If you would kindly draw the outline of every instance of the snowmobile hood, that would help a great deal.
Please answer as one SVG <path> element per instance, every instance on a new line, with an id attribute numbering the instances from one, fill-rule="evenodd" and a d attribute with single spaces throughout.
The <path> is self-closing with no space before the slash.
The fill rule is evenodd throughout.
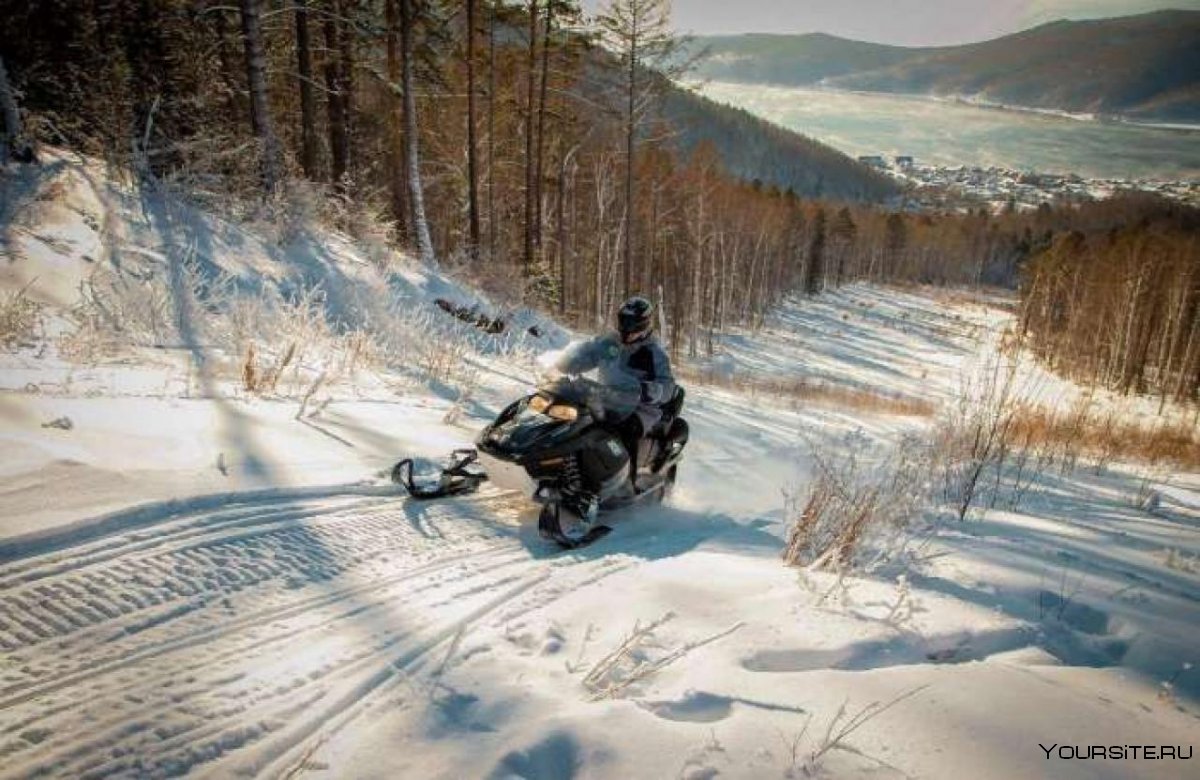
<path id="1" fill-rule="evenodd" d="M 479 450 L 494 457 L 514 462 L 521 462 L 547 448 L 557 445 L 591 423 L 585 410 L 580 410 L 576 421 L 567 421 L 555 419 L 529 408 L 529 402 L 534 395 L 517 402 L 506 409 L 496 420 L 482 431 L 476 442 Z"/>

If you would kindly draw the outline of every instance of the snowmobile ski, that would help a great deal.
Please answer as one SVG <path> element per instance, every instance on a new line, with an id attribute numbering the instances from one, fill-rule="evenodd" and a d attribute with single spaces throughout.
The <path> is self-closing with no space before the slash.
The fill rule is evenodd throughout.
<path id="1" fill-rule="evenodd" d="M 565 549 L 571 550 L 584 547 L 606 536 L 613 530 L 610 526 L 604 525 L 597 525 L 592 527 L 578 538 L 568 536 L 561 533 L 555 534 L 550 537 L 554 542 Z"/>
<path id="2" fill-rule="evenodd" d="M 426 500 L 474 492 L 482 482 L 487 481 L 487 475 L 477 463 L 478 452 L 473 449 L 459 449 L 453 452 L 449 462 L 442 470 L 435 484 L 419 484 L 414 481 L 413 475 L 414 461 L 410 458 L 403 459 L 394 466 L 391 473 L 392 482 L 402 485 L 413 499 Z"/>
<path id="3" fill-rule="evenodd" d="M 566 533 L 561 526 L 560 517 L 561 509 L 557 503 L 552 503 L 544 506 L 539 516 L 538 525 L 539 534 L 544 538 L 553 541 L 560 546 L 566 549 L 576 549 L 589 545 L 610 533 L 613 529 L 609 525 L 597 524 L 588 526 L 579 533 Z"/>

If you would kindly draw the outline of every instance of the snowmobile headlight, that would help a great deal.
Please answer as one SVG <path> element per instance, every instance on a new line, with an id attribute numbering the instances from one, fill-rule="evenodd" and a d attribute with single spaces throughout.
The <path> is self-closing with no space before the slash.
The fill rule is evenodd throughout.
<path id="1" fill-rule="evenodd" d="M 528 402 L 528 408 L 537 413 L 544 413 L 551 405 L 550 401 L 545 396 L 539 395 L 533 395 Z"/>
<path id="2" fill-rule="evenodd" d="M 578 411 L 577 407 L 561 404 L 550 405 L 545 413 L 551 418 L 562 421 L 573 421 L 577 419 L 578 415 Z"/>

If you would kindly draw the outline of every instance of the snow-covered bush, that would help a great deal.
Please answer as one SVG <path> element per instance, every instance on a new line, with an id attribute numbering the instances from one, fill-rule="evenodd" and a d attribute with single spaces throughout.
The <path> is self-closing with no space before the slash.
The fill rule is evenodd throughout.
<path id="1" fill-rule="evenodd" d="M 964 520 L 971 507 L 979 500 L 985 487 L 985 472 L 990 468 L 1001 468 L 1010 447 L 1012 427 L 1019 407 L 1017 381 L 1019 374 L 1019 355 L 1009 359 L 1003 350 L 990 356 L 975 374 L 966 376 L 955 403 L 948 405 L 937 423 L 932 437 L 940 464 L 939 468 L 944 498 L 952 505 L 959 520 Z"/>
<path id="2" fill-rule="evenodd" d="M 9 348 L 23 344 L 33 340 L 41 317 L 41 305 L 29 298 L 26 288 L 10 292 L 0 292 L 0 345 Z"/>
<path id="3" fill-rule="evenodd" d="M 896 558 L 906 549 L 930 504 L 932 477 L 935 461 L 929 442 L 920 436 L 907 436 L 884 452 L 858 433 L 827 447 L 814 447 L 811 454 L 817 473 L 806 494 L 791 495 L 788 500 L 789 531 L 783 556 L 788 564 L 817 569 L 869 569 L 879 563 Z"/>
<path id="4" fill-rule="evenodd" d="M 189 361 L 188 375 L 202 381 L 206 393 L 238 392 L 300 399 L 322 378 L 322 394 L 358 393 L 362 383 L 378 387 L 429 384 L 442 396 L 465 403 L 477 382 L 482 361 L 497 356 L 520 365 L 533 344 L 557 344 L 565 334 L 544 327 L 538 342 L 526 330 L 542 320 L 523 308 L 496 308 L 461 288 L 434 269 L 415 268 L 389 245 L 394 227 L 383 215 L 349 201 L 325 198 L 321 188 L 299 184 L 258 205 L 230 205 L 236 226 L 196 210 L 197 194 L 180 190 L 178 181 L 154 180 L 143 187 L 113 187 L 115 207 L 101 236 L 103 261 L 87 267 L 76 304 L 68 313 L 78 326 L 59 338 L 60 354 L 70 360 L 92 363 L 147 348 L 164 349 Z M 501 333 L 484 332 L 435 308 L 432 295 L 451 297 L 462 306 L 479 307 L 509 326 Z M 5 302 L 3 333 L 15 334 L 28 328 L 29 303 L 20 297 Z"/>
<path id="5" fill-rule="evenodd" d="M 357 250 L 379 270 L 386 272 L 399 255 L 392 246 L 396 233 L 396 224 L 371 199 L 360 199 L 337 194 L 314 182 L 294 182 L 259 207 L 259 212 L 251 216 L 260 233 L 273 238 L 278 245 L 283 246 L 312 238 L 316 230 L 337 233 L 352 239 Z"/>
<path id="6" fill-rule="evenodd" d="M 655 633 L 674 618 L 676 614 L 669 612 L 644 626 L 638 620 L 630 634 L 625 637 L 617 647 L 594 664 L 583 679 L 583 684 L 593 701 L 617 697 L 635 684 L 646 679 L 695 650 L 724 638 L 740 629 L 745 623 L 738 622 L 726 629 L 697 640 L 672 644 L 667 643 Z"/>
<path id="7" fill-rule="evenodd" d="M 105 265 L 97 269 L 80 287 L 78 301 L 70 314 L 77 324 L 76 330 L 64 336 L 61 344 L 64 354 L 81 361 L 91 361 L 114 354 L 125 347 L 167 347 L 202 351 L 214 336 L 214 314 L 223 310 L 232 292 L 230 279 L 225 276 L 205 276 L 189 253 L 181 258 L 164 258 L 133 265 L 125 269 Z"/>
<path id="8" fill-rule="evenodd" d="M 382 349 L 375 334 L 363 328 L 345 328 L 329 321 L 326 295 L 319 286 L 301 290 L 287 299 L 274 288 L 267 288 L 257 296 L 242 296 L 234 300 L 226 310 L 215 315 L 222 332 L 222 346 L 227 354 L 242 356 L 239 369 L 242 389 L 251 393 L 300 397 L 310 393 L 318 376 L 320 386 L 329 386 L 354 378 L 360 368 L 382 366 Z"/>
<path id="9" fill-rule="evenodd" d="M 809 732 L 815 716 L 811 713 L 798 734 L 784 741 L 790 756 L 790 762 L 783 776 L 789 779 L 814 777 L 827 774 L 823 763 L 828 756 L 837 751 L 860 753 L 858 749 L 849 744 L 848 739 L 856 732 L 897 705 L 925 690 L 929 686 L 923 685 L 901 693 L 887 702 L 876 700 L 851 713 L 848 708 L 849 701 L 845 700 L 827 723 L 823 731 Z"/>

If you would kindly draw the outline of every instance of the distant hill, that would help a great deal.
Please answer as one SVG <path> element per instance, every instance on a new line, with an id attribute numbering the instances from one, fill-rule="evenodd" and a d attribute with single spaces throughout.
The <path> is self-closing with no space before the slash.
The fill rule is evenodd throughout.
<path id="1" fill-rule="evenodd" d="M 699 63 L 699 75 L 720 80 L 785 85 L 811 85 L 826 79 L 898 65 L 921 53 L 930 53 L 938 50 L 906 48 L 844 39 L 822 33 L 801 35 L 753 34 L 696 38 L 693 51 L 703 50 L 705 54 Z"/>
<path id="2" fill-rule="evenodd" d="M 719 155 L 726 170 L 743 181 L 756 182 L 807 197 L 864 202 L 879 202 L 900 191 L 894 180 L 864 165 L 833 148 L 795 132 L 771 123 L 744 110 L 717 103 L 702 96 L 674 87 L 664 97 L 662 113 L 675 130 L 675 146 L 686 155 L 704 143 L 711 143 Z"/>
<path id="3" fill-rule="evenodd" d="M 1200 11 L 1162 11 L 1113 19 L 1052 22 L 1027 31 L 976 44 L 935 48 L 906 48 L 853 41 L 820 34 L 789 36 L 766 35 L 702 38 L 696 42 L 709 52 L 697 68 L 701 77 L 740 82 L 799 86 L 819 84 L 843 89 L 965 97 L 1014 106 L 1116 116 L 1142 120 L 1200 122 Z"/>
<path id="4" fill-rule="evenodd" d="M 662 99 L 657 115 L 668 124 L 671 144 L 678 153 L 687 156 L 703 143 L 711 144 L 727 173 L 748 183 L 755 182 L 803 197 L 862 202 L 882 202 L 899 193 L 900 187 L 894 179 L 823 143 L 734 107 L 719 103 L 668 81 L 656 74 Z M 586 78 L 579 81 L 574 87 L 589 104 L 608 107 L 614 116 L 621 115 L 624 97 L 618 83 L 614 92 L 612 75 L 623 75 L 612 55 L 600 49 L 590 52 L 594 60 Z"/>

